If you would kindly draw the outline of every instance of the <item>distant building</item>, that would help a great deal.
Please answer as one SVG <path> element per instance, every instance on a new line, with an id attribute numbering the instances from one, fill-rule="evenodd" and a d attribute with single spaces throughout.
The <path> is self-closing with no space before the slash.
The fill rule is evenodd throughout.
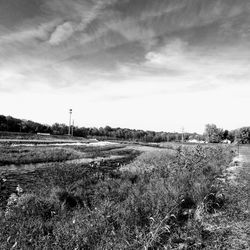
<path id="1" fill-rule="evenodd" d="M 37 135 L 48 136 L 50 136 L 50 133 L 37 133 Z"/>
<path id="2" fill-rule="evenodd" d="M 201 143 L 201 144 L 206 142 L 204 141 L 195 139 L 191 139 L 186 142 L 191 143 Z"/>
<path id="3" fill-rule="evenodd" d="M 223 142 L 221 143 L 227 144 L 231 144 L 232 142 L 230 140 L 226 139 L 220 142 Z"/>

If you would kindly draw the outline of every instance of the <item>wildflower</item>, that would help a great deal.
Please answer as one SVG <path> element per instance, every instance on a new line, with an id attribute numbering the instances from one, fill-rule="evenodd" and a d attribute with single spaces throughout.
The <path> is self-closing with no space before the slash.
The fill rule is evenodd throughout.
<path id="1" fill-rule="evenodd" d="M 8 201 L 7 206 L 10 206 L 16 204 L 18 200 L 18 196 L 14 193 L 12 193 L 9 198 Z"/>
<path id="2" fill-rule="evenodd" d="M 12 208 L 17 205 L 18 199 L 19 197 L 14 193 L 12 193 L 9 198 L 7 204 L 7 206 L 5 211 L 5 215 L 6 217 L 11 216 Z"/>
<path id="3" fill-rule="evenodd" d="M 51 216 L 57 215 L 56 214 L 56 212 L 55 211 L 51 211 Z"/>
<path id="4" fill-rule="evenodd" d="M 18 196 L 19 195 L 23 193 L 23 190 L 19 184 L 18 185 L 16 189 L 16 191 L 18 192 Z"/>
<path id="5" fill-rule="evenodd" d="M 0 178 L 0 191 L 5 190 L 3 189 L 7 189 L 6 188 L 5 182 L 8 180 L 4 177 L 2 178 Z"/>

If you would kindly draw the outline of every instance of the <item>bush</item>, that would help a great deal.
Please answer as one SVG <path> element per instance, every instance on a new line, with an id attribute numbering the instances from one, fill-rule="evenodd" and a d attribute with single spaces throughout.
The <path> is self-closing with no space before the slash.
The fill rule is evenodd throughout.
<path id="1" fill-rule="evenodd" d="M 38 217 L 42 219 L 43 220 L 49 220 L 53 215 L 53 213 L 57 213 L 54 211 L 58 211 L 58 207 L 54 203 L 49 200 L 38 197 L 34 194 L 23 194 L 19 196 L 12 194 L 9 199 L 7 205 L 5 214 L 8 219 L 20 219 L 20 218 L 24 219 L 32 217 Z"/>

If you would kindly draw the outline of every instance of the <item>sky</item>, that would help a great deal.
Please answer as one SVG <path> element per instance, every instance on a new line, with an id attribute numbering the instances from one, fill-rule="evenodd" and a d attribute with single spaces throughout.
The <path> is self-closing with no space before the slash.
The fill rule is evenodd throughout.
<path id="1" fill-rule="evenodd" d="M 213 123 L 224 129 L 232 129 L 250 125 L 248 112 L 250 105 L 250 0 L 65 0 L 0 0 L 0 114 L 26 119 L 48 124 L 58 123 L 68 123 L 70 107 L 72 108 L 75 125 L 90 127 L 106 126 L 161 131 L 184 131 L 203 133 L 206 124 Z"/>

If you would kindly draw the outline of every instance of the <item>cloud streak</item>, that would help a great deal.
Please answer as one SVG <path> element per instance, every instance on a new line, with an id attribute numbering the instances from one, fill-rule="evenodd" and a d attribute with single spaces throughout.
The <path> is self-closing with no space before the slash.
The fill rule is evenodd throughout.
<path id="1" fill-rule="evenodd" d="M 49 42 L 52 45 L 59 45 L 60 43 L 65 41 L 72 37 L 74 34 L 84 33 L 87 27 L 100 16 L 105 9 L 110 5 L 114 4 L 117 0 L 109 0 L 105 1 L 101 0 L 97 0 L 90 4 L 81 4 L 76 1 L 71 2 L 72 5 L 68 5 L 65 1 L 61 2 L 55 1 L 52 5 L 52 9 L 55 9 L 55 6 L 60 6 L 60 11 L 68 13 L 69 9 L 65 9 L 66 6 L 73 10 L 73 15 L 68 17 L 68 19 L 74 19 L 74 22 L 67 21 L 57 26 L 55 30 L 51 35 Z M 76 12 L 78 14 L 75 16 Z"/>
<path id="2" fill-rule="evenodd" d="M 67 109 L 70 104 L 76 109 L 84 107 L 84 118 L 79 114 L 78 119 L 84 123 L 88 120 L 101 125 L 112 124 L 136 127 L 143 127 L 146 123 L 151 129 L 175 128 L 183 125 L 182 117 L 174 115 L 182 111 L 186 116 L 187 126 L 194 127 L 208 122 L 208 114 L 213 114 L 214 122 L 222 120 L 230 122 L 225 110 L 237 111 L 242 109 L 242 115 L 248 111 L 243 109 L 249 106 L 250 53 L 249 49 L 250 29 L 250 4 L 248 0 L 98 0 L 39 0 L 33 1 L 23 0 L 21 1 L 0 1 L 0 104 L 6 112 L 19 112 L 20 116 L 30 105 L 29 97 L 33 100 L 34 111 L 32 119 L 47 119 L 43 115 L 45 109 L 53 109 L 52 121 L 60 108 Z M 12 108 L 4 103 L 11 98 L 18 100 L 19 105 Z M 197 110 L 199 105 L 199 121 L 196 113 L 189 110 Z M 244 99 L 244 107 L 238 105 Z M 162 115 L 167 110 L 168 117 Z M 229 97 L 231 103 L 226 103 Z"/>
<path id="3" fill-rule="evenodd" d="M 182 89 L 186 91 L 205 90 L 234 83 L 232 79 L 238 79 L 242 83 L 248 76 L 249 60 L 248 41 L 250 34 L 250 4 L 245 0 L 241 0 L 237 2 L 230 0 L 216 0 L 204 1 L 190 0 L 186 1 L 172 0 L 165 1 L 161 0 L 152 1 L 146 0 L 124 0 L 120 1 L 114 0 L 88 0 L 83 1 L 73 0 L 42 1 L 40 12 L 44 14 L 30 20 L 30 15 L 19 26 L 9 27 L 2 26 L 0 33 L 1 55 L 4 59 L 1 63 L 2 82 L 7 80 L 13 82 L 12 86 L 22 82 L 37 82 L 53 88 L 84 86 L 95 83 L 102 79 L 112 85 L 114 81 L 120 85 L 138 81 L 165 82 L 165 89 L 172 88 L 170 82 L 174 82 L 177 86 L 176 91 Z M 8 89 L 5 82 L 4 89 Z M 31 83 L 24 86 L 32 86 Z"/>
<path id="4" fill-rule="evenodd" d="M 51 35 L 50 40 L 49 38 L 49 43 L 52 45 L 58 45 L 62 42 L 66 41 L 68 39 L 74 34 L 75 30 L 75 29 L 72 23 L 68 22 L 64 22 L 63 24 L 57 26 L 55 30 Z"/>

